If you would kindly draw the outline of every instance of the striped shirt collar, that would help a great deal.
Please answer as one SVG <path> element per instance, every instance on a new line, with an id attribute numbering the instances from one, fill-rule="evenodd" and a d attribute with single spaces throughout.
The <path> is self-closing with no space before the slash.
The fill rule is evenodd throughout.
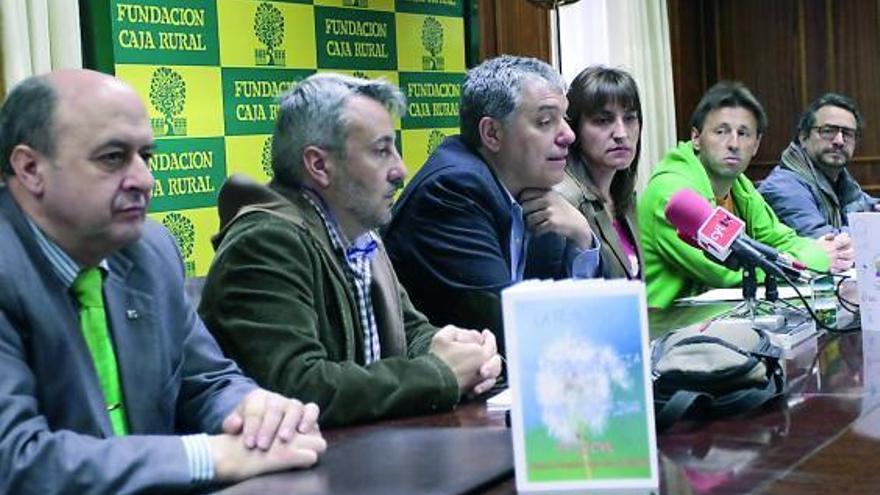
<path id="1" fill-rule="evenodd" d="M 79 272 L 84 268 L 80 265 L 56 243 L 49 238 L 29 216 L 25 215 L 28 224 L 34 236 L 41 251 L 49 261 L 54 272 L 68 289 L 72 286 Z M 104 272 L 109 272 L 109 264 L 105 258 L 98 264 Z"/>

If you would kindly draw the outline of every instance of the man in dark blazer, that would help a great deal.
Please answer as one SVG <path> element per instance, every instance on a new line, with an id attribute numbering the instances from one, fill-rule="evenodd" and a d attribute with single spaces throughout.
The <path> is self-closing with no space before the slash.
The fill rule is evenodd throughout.
<path id="1" fill-rule="evenodd" d="M 563 117 L 568 106 L 563 79 L 552 67 L 536 59 L 502 56 L 485 62 L 467 72 L 460 102 L 461 135 L 446 139 L 413 178 L 395 205 L 393 219 L 382 234 L 397 273 L 417 307 L 436 325 L 454 324 L 470 328 L 490 328 L 502 343 L 499 293 L 504 287 L 528 277 L 557 278 L 569 276 L 592 277 L 598 265 L 598 249 L 586 219 L 551 188 L 563 179 L 568 148 L 575 136 Z M 529 237 L 554 232 L 573 241 L 571 249 L 556 263 L 548 265 L 540 274 L 524 264 Z"/>
<path id="2" fill-rule="evenodd" d="M 25 80 L 13 90 L 0 111 L 0 169 L 6 184 L 0 187 L 0 465 L 5 467 L 0 478 L 0 493 L 121 493 L 184 490 L 204 481 L 234 481 L 265 472 L 313 464 L 326 445 L 316 426 L 317 408 L 260 389 L 223 356 L 184 296 L 182 263 L 171 236 L 156 223 L 144 220 L 154 182 L 147 164 L 155 146 L 146 110 L 133 90 L 112 76 L 81 70 L 67 70 Z M 84 316 L 94 304 L 74 293 L 84 272 L 96 274 L 93 295 L 103 302 L 103 316 L 88 320 L 101 323 L 110 358 L 96 350 Z M 112 392 L 111 381 L 117 381 L 118 402 Z M 115 369 L 105 365 L 115 360 Z"/>

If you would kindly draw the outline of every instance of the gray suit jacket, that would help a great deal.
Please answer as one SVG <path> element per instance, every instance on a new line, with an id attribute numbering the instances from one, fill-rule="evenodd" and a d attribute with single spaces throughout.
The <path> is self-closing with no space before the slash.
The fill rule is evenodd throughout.
<path id="1" fill-rule="evenodd" d="M 77 305 L 41 252 L 24 217 L 5 187 L 0 186 L 0 467 L 0 493 L 125 493 L 147 490 L 165 491 L 189 488 L 190 474 L 183 445 L 175 433 L 218 432 L 223 419 L 255 384 L 243 376 L 233 362 L 224 358 L 183 293 L 183 268 L 174 241 L 159 224 L 147 221 L 142 239 L 108 258 L 110 268 L 104 287 L 107 314 L 113 336 L 131 432 L 130 436 L 114 438 L 103 404 L 102 392 L 79 326 Z"/>

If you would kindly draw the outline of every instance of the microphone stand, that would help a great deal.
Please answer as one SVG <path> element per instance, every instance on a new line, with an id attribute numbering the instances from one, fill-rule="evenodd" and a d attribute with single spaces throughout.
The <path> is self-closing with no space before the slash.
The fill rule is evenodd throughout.
<path id="1" fill-rule="evenodd" d="M 775 277 L 766 273 L 765 278 L 765 299 L 769 302 L 775 304 L 779 299 L 778 285 Z"/>
<path id="2" fill-rule="evenodd" d="M 756 269 L 753 264 L 747 264 L 743 266 L 742 281 L 742 292 L 744 301 L 747 306 L 750 319 L 754 322 L 756 315 L 756 308 L 757 302 L 756 298 L 757 292 L 757 286 Z"/>
<path id="3" fill-rule="evenodd" d="M 778 282 L 776 277 L 780 277 L 790 283 L 793 282 L 785 276 L 798 279 L 801 274 L 792 268 L 784 265 L 773 259 L 768 259 L 755 250 L 746 250 L 738 256 L 730 256 L 721 261 L 709 252 L 705 252 L 706 256 L 729 269 L 742 271 L 742 290 L 743 302 L 732 308 L 728 314 L 743 318 L 747 317 L 755 324 L 759 316 L 780 314 L 785 315 L 793 311 L 804 312 L 797 309 L 789 302 L 779 298 Z M 758 285 L 756 271 L 760 266 L 765 275 L 765 296 L 763 300 L 757 300 L 757 291 Z"/>
<path id="4" fill-rule="evenodd" d="M 757 266 L 753 263 L 739 263 L 742 270 L 742 292 L 744 301 L 730 312 L 731 314 L 749 318 L 754 326 L 769 331 L 780 331 L 790 324 L 794 327 L 798 326 L 798 322 L 803 319 L 803 310 L 795 308 L 789 303 L 779 298 L 778 279 L 766 271 L 764 280 L 765 294 L 763 300 L 757 300 L 757 284 L 756 270 Z M 781 322 L 773 320 L 764 321 L 759 324 L 758 320 L 760 316 L 774 316 L 772 315 L 782 316 Z"/>

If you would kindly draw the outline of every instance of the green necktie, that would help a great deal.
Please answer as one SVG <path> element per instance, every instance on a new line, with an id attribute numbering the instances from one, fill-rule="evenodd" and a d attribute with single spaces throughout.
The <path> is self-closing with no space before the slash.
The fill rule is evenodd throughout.
<path id="1" fill-rule="evenodd" d="M 80 306 L 80 324 L 96 370 L 102 389 L 114 434 L 119 436 L 128 434 L 128 428 L 115 354 L 108 329 L 102 291 L 102 275 L 97 266 L 80 271 L 72 287 Z"/>

